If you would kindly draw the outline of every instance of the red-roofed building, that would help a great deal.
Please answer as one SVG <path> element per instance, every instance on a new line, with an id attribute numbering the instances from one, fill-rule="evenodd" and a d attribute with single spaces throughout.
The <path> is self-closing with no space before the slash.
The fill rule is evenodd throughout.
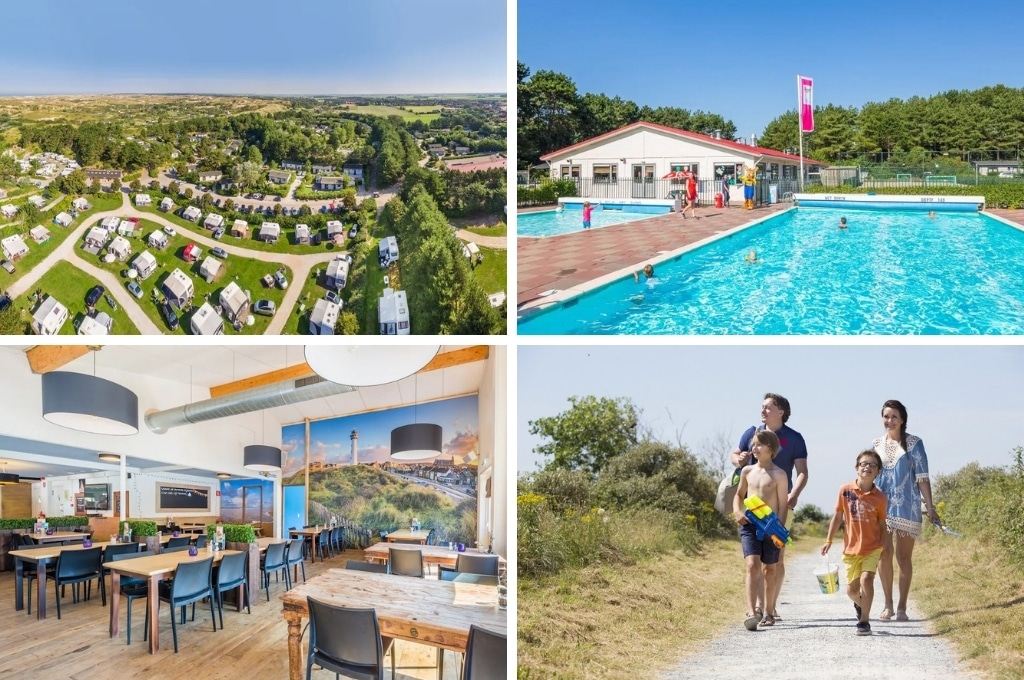
<path id="1" fill-rule="evenodd" d="M 467 172 L 496 169 L 506 169 L 506 158 L 499 154 L 489 156 L 482 156 L 466 158 L 462 158 L 445 162 L 445 169 L 463 172 Z"/>
<path id="2" fill-rule="evenodd" d="M 580 196 L 599 198 L 667 198 L 670 191 L 684 187 L 683 179 L 660 179 L 672 172 L 694 172 L 701 181 L 702 202 L 720 190 L 722 177 L 733 178 L 732 200 L 741 200 L 742 189 L 735 180 L 742 174 L 744 166 L 758 166 L 758 186 L 763 192 L 767 185 L 776 185 L 779 197 L 786 191 L 796 191 L 800 170 L 801 157 L 772 149 L 754 146 L 648 122 L 640 121 L 544 155 L 540 158 L 549 164 L 551 176 L 556 179 L 575 179 L 581 182 Z M 825 163 L 804 157 L 804 173 L 818 173 Z"/>
<path id="3" fill-rule="evenodd" d="M 194 243 L 189 243 L 185 248 L 183 252 L 183 257 L 185 261 L 190 262 L 196 261 L 201 255 L 201 249 Z"/>

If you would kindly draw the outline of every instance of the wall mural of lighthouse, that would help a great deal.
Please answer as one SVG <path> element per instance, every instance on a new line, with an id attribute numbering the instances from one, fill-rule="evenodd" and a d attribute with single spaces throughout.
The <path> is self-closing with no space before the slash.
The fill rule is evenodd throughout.
<path id="1" fill-rule="evenodd" d="M 304 422 L 288 426 L 282 429 L 282 448 L 284 452 L 283 483 L 286 487 L 305 484 L 306 453 L 308 448 L 309 486 L 309 524 L 328 523 L 331 519 L 369 531 L 371 535 L 409 526 L 415 517 L 424 529 L 433 529 L 436 542 L 454 541 L 471 545 L 476 541 L 477 505 L 478 398 L 474 395 L 424 404 L 310 422 L 308 447 Z M 415 422 L 439 424 L 442 428 L 442 454 L 432 459 L 415 461 L 394 461 L 390 459 L 390 434 L 392 429 Z"/>

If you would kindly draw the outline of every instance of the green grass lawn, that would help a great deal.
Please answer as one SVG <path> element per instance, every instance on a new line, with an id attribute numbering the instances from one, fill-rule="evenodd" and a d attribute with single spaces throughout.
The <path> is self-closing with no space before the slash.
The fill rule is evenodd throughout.
<path id="1" fill-rule="evenodd" d="M 193 280 L 195 305 L 197 309 L 205 299 L 216 305 L 219 301 L 219 294 L 227 284 L 233 280 L 244 290 L 250 291 L 252 303 L 259 299 L 272 299 L 279 308 L 284 296 L 284 291 L 276 287 L 266 287 L 261 280 L 264 275 L 271 274 L 281 266 L 279 262 L 260 260 L 243 257 L 230 257 L 222 261 L 224 265 L 213 282 L 208 283 L 198 275 L 202 262 L 209 253 L 205 246 L 199 260 L 187 263 L 183 258 L 184 249 L 191 241 L 188 233 L 179 232 L 176 236 L 168 237 L 168 246 L 162 250 L 148 247 L 146 240 L 152 232 L 161 228 L 155 223 L 141 218 L 141 238 L 130 239 L 133 252 L 127 262 L 105 263 L 96 258 L 94 264 L 121 278 L 123 285 L 129 280 L 121 274 L 126 271 L 137 254 L 147 250 L 153 254 L 158 263 L 156 271 L 145 281 L 140 282 L 145 296 L 136 302 L 158 327 L 169 333 L 159 311 L 154 294 L 154 289 L 159 293 L 161 284 L 174 269 L 180 269 Z M 242 331 L 237 332 L 225 322 L 225 334 L 259 335 L 265 332 L 270 322 L 270 317 L 254 315 L 255 323 L 251 326 L 243 326 Z M 192 333 L 188 323 L 189 314 L 179 314 L 180 324 L 176 334 Z M 286 268 L 286 276 L 291 282 L 292 272 Z"/>
<path id="2" fill-rule="evenodd" d="M 68 319 L 59 332 L 60 335 L 76 335 L 76 325 L 86 316 L 85 296 L 89 290 L 99 282 L 67 261 L 60 261 L 38 280 L 37 288 L 42 291 L 44 297 L 48 295 L 56 297 L 69 311 Z M 95 307 L 97 312 L 106 312 L 114 321 L 112 334 L 138 335 L 139 331 L 128 317 L 121 305 L 114 311 L 102 297 Z M 26 293 L 13 301 L 17 309 L 28 310 L 31 300 L 32 293 Z M 31 311 L 25 311 L 21 316 L 28 324 L 31 320 Z"/>
<path id="3" fill-rule="evenodd" d="M 507 251 L 503 249 L 495 249 L 480 247 L 480 251 L 484 257 L 484 262 L 473 269 L 474 276 L 481 284 L 485 292 L 489 295 L 501 291 L 507 291 Z"/>
<path id="4" fill-rule="evenodd" d="M 429 123 L 440 117 L 440 113 L 413 113 L 396 107 L 373 105 L 354 105 L 347 108 L 349 112 L 383 117 L 392 116 L 400 116 L 404 122 L 409 122 L 421 120 L 425 123 Z M 411 106 L 406 108 L 428 110 L 437 110 L 438 106 Z"/>
<path id="5" fill-rule="evenodd" d="M 498 224 L 491 226 L 478 226 L 464 227 L 465 230 L 478 235 L 493 237 L 507 237 L 507 225 L 503 222 L 499 222 Z"/>
<path id="6" fill-rule="evenodd" d="M 71 198 L 62 199 L 52 210 L 44 212 L 40 222 L 50 231 L 50 238 L 42 244 L 37 244 L 28 234 L 30 229 L 36 225 L 19 224 L 0 228 L 0 239 L 15 234 L 21 234 L 29 252 L 15 263 L 16 271 L 12 276 L 0 270 L 0 288 L 5 288 L 32 270 L 68 238 L 73 231 L 84 222 L 88 222 L 93 214 L 111 209 L 120 205 L 120 200 L 113 201 L 105 197 L 101 200 L 93 200 L 94 196 L 88 198 L 93 207 L 88 211 L 82 213 L 66 228 L 52 223 L 53 216 L 70 207 Z"/>

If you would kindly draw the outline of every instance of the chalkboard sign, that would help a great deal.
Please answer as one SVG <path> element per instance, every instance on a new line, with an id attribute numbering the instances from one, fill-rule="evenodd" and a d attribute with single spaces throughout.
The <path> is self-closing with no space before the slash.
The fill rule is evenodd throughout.
<path id="1" fill-rule="evenodd" d="M 186 510 L 197 510 L 210 511 L 210 487 L 180 486 L 157 483 L 157 511 Z"/>

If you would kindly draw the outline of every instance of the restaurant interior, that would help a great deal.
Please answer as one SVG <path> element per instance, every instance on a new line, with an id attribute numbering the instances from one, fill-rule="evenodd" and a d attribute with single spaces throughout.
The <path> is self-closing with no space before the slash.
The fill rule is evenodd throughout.
<path id="1" fill-rule="evenodd" d="M 0 677 L 108 678 L 113 668 L 129 677 L 180 677 L 214 668 L 217 678 L 280 677 L 310 677 L 472 678 L 506 677 L 506 561 L 508 543 L 507 348 L 488 345 L 141 345 L 0 345 L 0 590 Z"/>

